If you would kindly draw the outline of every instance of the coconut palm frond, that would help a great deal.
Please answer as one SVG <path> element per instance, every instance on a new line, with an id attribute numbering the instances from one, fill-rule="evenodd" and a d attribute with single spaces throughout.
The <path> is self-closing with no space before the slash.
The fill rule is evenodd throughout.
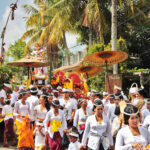
<path id="1" fill-rule="evenodd" d="M 21 40 L 24 40 L 31 37 L 38 31 L 39 31 L 39 28 L 37 27 L 33 27 L 35 28 L 32 28 L 28 30 L 21 36 Z"/>
<path id="2" fill-rule="evenodd" d="M 61 9 L 67 6 L 67 5 L 70 5 L 72 3 L 73 0 L 70 0 L 68 1 L 68 0 L 61 0 L 51 6 L 45 11 L 46 13 L 52 13 L 54 11 L 58 10 L 58 9 Z M 66 4 L 68 4 L 66 5 Z"/>
<path id="3" fill-rule="evenodd" d="M 26 27 L 28 28 L 34 26 L 34 25 L 39 26 L 41 25 L 41 17 L 39 12 L 37 13 L 35 13 L 30 16 L 29 17 L 26 23 Z"/>
<path id="4" fill-rule="evenodd" d="M 42 46 L 45 45 L 46 45 L 46 43 L 48 40 L 50 33 L 49 26 L 46 26 L 42 32 L 40 36 L 40 37 L 39 41 Z"/>
<path id="5" fill-rule="evenodd" d="M 35 6 L 25 4 L 21 6 L 26 10 L 24 11 L 28 14 L 31 14 L 39 12 L 39 10 L 34 7 Z"/>
<path id="6" fill-rule="evenodd" d="M 87 8 L 85 9 L 87 9 L 85 13 L 86 13 L 89 24 L 93 27 L 95 31 L 99 33 L 100 42 L 104 42 L 104 30 L 105 32 L 107 28 L 108 28 L 105 17 L 102 11 L 99 7 L 100 7 L 97 1 L 98 0 L 92 0 L 94 1 L 90 1 L 87 5 Z"/>

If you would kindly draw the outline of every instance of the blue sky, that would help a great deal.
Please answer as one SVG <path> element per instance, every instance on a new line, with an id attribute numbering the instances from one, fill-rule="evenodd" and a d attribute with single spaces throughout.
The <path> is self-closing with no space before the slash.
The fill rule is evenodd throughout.
<path id="1" fill-rule="evenodd" d="M 21 37 L 22 34 L 26 31 L 24 19 L 23 21 L 22 17 L 27 16 L 25 13 L 24 9 L 21 6 L 24 4 L 28 4 L 33 5 L 33 0 L 18 0 L 18 7 L 16 11 L 15 9 L 15 18 L 12 22 L 10 19 L 7 27 L 5 36 L 6 50 L 7 52 L 7 47 L 11 44 L 12 44 Z M 15 0 L 1 0 L 0 7 L 0 35 L 6 22 L 6 20 L 10 11 L 10 4 L 14 3 L 17 1 Z M 68 34 L 67 35 L 67 39 L 68 47 L 74 47 L 76 44 L 76 40 L 77 36 L 76 35 Z M 80 46 L 80 48 L 78 47 L 73 50 L 73 51 L 80 50 L 84 49 L 86 47 L 84 46 Z M 1 38 L 0 40 L 0 45 L 1 43 Z"/>
<path id="2" fill-rule="evenodd" d="M 32 4 L 32 0 L 18 0 L 18 7 L 16 11 L 15 9 L 15 19 L 13 21 L 10 19 L 8 24 L 7 27 L 5 37 L 6 48 L 10 45 L 8 44 L 13 44 L 16 40 L 20 38 L 23 33 L 24 33 L 26 29 L 25 27 L 25 23 L 22 18 L 24 16 L 26 16 L 24 9 L 21 6 L 21 5 L 26 4 Z M 0 34 L 1 34 L 5 24 L 10 11 L 10 6 L 9 8 L 10 4 L 17 2 L 15 1 L 17 0 L 1 0 L 0 7 Z M 0 42 L 1 44 L 1 39 Z"/>

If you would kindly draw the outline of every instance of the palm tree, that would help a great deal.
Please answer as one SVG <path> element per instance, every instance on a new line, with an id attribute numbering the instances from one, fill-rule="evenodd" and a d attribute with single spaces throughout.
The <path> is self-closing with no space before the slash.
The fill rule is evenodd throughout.
<path id="1" fill-rule="evenodd" d="M 125 13 L 126 11 L 125 15 L 133 15 L 141 10 L 139 8 L 143 6 L 145 3 L 145 1 L 143 0 L 136 1 L 136 3 L 134 3 L 134 2 L 130 0 L 131 1 L 127 1 L 125 0 L 124 2 L 121 0 L 119 0 L 120 4 L 119 2 L 121 8 Z M 112 25 L 111 35 L 112 45 L 112 49 L 113 51 L 117 50 L 117 0 L 113 0 L 111 1 L 112 3 L 112 21 L 111 25 Z M 116 65 L 113 65 L 113 74 L 118 74 L 118 64 L 114 64 Z M 142 13 L 142 17 L 143 15 L 144 17 L 138 19 L 138 21 L 142 19 L 142 20 L 147 18 L 145 16 L 145 15 L 146 14 Z M 135 18 L 133 21 L 132 19 L 132 22 L 136 22 Z"/>
<path id="2" fill-rule="evenodd" d="M 24 34 L 22 38 L 31 37 L 31 38 L 27 44 L 26 50 L 28 48 L 29 44 L 30 44 L 34 41 L 40 38 L 40 42 L 42 46 L 46 46 L 49 54 L 50 56 L 50 52 L 51 50 L 51 54 L 58 50 L 57 48 L 58 46 L 63 48 L 66 52 L 68 63 L 69 65 L 69 50 L 67 46 L 65 33 L 67 32 L 71 32 L 76 33 L 77 31 L 75 27 L 75 26 L 81 19 L 82 14 L 87 17 L 89 24 L 90 27 L 95 30 L 98 34 L 99 40 L 100 42 L 104 42 L 104 35 L 108 32 L 110 32 L 110 18 L 111 14 L 110 7 L 111 9 L 111 4 L 109 0 L 102 0 L 100 1 L 96 0 L 88 1 L 84 10 L 84 12 L 78 11 L 81 3 L 81 0 L 57 0 L 53 1 L 45 0 L 46 1 L 38 0 L 33 1 L 39 6 L 44 3 L 44 7 L 40 10 L 40 6 L 38 10 L 32 7 L 28 6 L 25 6 L 26 11 L 30 14 L 30 16 L 26 18 L 27 30 L 28 28 L 27 33 Z M 117 11 L 128 12 L 128 14 L 134 13 L 137 9 L 134 8 L 139 8 L 139 4 L 135 5 L 134 5 L 129 1 L 125 0 L 125 1 L 120 0 L 118 1 L 117 2 Z M 138 0 L 141 1 L 145 1 L 143 0 Z"/>
<path id="3" fill-rule="evenodd" d="M 76 10 L 76 14 L 73 14 L 74 11 L 75 13 L 75 8 L 76 8 L 79 6 L 74 4 L 75 3 L 74 0 L 69 0 L 71 1 L 65 0 L 62 1 L 59 1 L 59 2 L 53 5 L 46 11 L 44 12 L 49 14 L 50 12 L 54 14 L 53 18 L 52 19 L 48 25 L 46 26 L 41 35 L 40 39 L 40 43 L 43 45 L 47 44 L 49 45 L 53 45 L 53 43 L 57 44 L 63 48 L 64 49 L 65 49 L 67 60 L 67 65 L 69 65 L 70 64 L 69 49 L 67 45 L 66 38 L 66 32 L 71 32 L 76 33 L 74 26 L 74 24 L 78 21 L 76 20 L 78 13 Z"/>
<path id="4" fill-rule="evenodd" d="M 118 15 L 117 17 L 117 12 L 122 13 L 122 17 L 123 19 L 129 17 L 134 14 L 140 12 L 140 8 L 144 6 L 146 0 L 139 0 L 135 1 L 127 0 L 121 1 L 123 0 L 111 0 L 111 2 L 106 0 L 100 0 L 102 1 L 94 0 L 91 1 L 89 0 L 84 11 L 84 19 L 83 17 L 84 22 L 88 25 L 90 29 L 93 28 L 99 35 L 99 41 L 100 43 L 104 42 L 104 37 L 105 33 L 110 32 L 110 19 L 109 17 L 111 12 L 112 16 L 112 24 L 111 22 L 112 27 L 111 30 L 112 50 L 117 50 L 117 21 Z M 131 25 L 134 21 L 134 23 L 138 21 L 142 21 L 147 18 L 146 17 L 144 13 L 140 13 L 140 18 L 132 20 L 132 21 Z M 118 72 L 118 68 L 115 64 L 114 69 L 114 73 L 117 74 Z M 86 17 L 86 22 L 85 20 Z"/>
<path id="5" fill-rule="evenodd" d="M 42 9 L 41 5 L 37 5 L 37 8 L 33 7 L 35 6 L 27 5 L 23 5 L 23 7 L 28 15 L 29 15 L 28 17 L 24 17 L 25 22 L 26 20 L 26 25 L 27 31 L 22 35 L 21 40 L 24 40 L 30 38 L 26 45 L 25 50 L 25 54 L 28 53 L 28 49 L 29 50 L 31 45 L 40 38 L 42 32 L 44 27 L 48 24 L 51 18 L 49 14 L 49 16 L 43 15 L 43 7 Z"/>

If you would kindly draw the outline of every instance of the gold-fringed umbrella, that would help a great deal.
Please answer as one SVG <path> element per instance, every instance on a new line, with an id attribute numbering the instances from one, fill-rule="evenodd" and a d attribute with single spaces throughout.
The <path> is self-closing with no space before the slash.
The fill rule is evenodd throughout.
<path id="1" fill-rule="evenodd" d="M 8 63 L 7 65 L 19 67 L 45 67 L 49 65 L 47 62 L 42 61 L 42 58 L 38 57 L 30 56 L 28 55 L 23 58 L 19 60 L 12 62 Z"/>
<path id="2" fill-rule="evenodd" d="M 128 54 L 122 51 L 101 51 L 103 52 L 98 52 L 85 56 L 84 61 L 85 62 L 93 65 L 102 66 L 106 66 L 107 79 L 109 88 L 109 91 L 111 91 L 110 83 L 109 82 L 108 69 L 108 65 L 111 65 L 116 64 L 122 62 L 128 58 Z"/>
<path id="3" fill-rule="evenodd" d="M 12 62 L 8 63 L 7 65 L 19 67 L 27 67 L 28 69 L 28 76 L 27 87 L 28 89 L 31 82 L 31 75 L 32 77 L 31 73 L 30 68 L 35 67 L 45 67 L 50 65 L 46 62 L 44 62 L 42 58 L 38 57 L 30 56 L 28 55 L 23 58 L 19 60 Z"/>
<path id="4" fill-rule="evenodd" d="M 76 63 L 68 66 L 63 66 L 54 70 L 54 72 L 60 71 L 67 72 L 72 72 L 76 69 L 79 68 L 82 62 L 80 61 Z"/>
<path id="5" fill-rule="evenodd" d="M 103 69 L 101 67 L 93 66 L 83 66 L 78 68 L 74 71 L 81 75 L 83 75 L 84 78 L 88 78 L 89 77 L 94 76 L 102 72 Z"/>

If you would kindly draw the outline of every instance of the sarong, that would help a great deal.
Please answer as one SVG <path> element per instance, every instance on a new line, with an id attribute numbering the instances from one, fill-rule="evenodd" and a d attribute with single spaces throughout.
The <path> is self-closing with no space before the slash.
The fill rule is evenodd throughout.
<path id="1" fill-rule="evenodd" d="M 21 122 L 16 119 L 17 131 L 16 135 L 17 134 L 19 135 L 18 138 L 18 149 L 20 149 L 24 147 L 26 147 L 28 149 L 34 149 L 34 145 L 33 134 L 33 129 L 31 127 L 33 126 L 30 124 L 31 123 L 27 121 L 27 118 L 23 118 L 22 121 L 23 122 Z"/>
<path id="2" fill-rule="evenodd" d="M 55 132 L 53 136 L 53 137 L 52 139 L 49 135 L 49 140 L 50 150 L 63 150 L 62 146 L 61 145 L 62 137 L 61 137 L 59 132 Z"/>
<path id="3" fill-rule="evenodd" d="M 3 142 L 4 134 L 4 127 L 5 129 L 4 119 L 1 123 L 0 121 L 0 142 Z"/>
<path id="4" fill-rule="evenodd" d="M 5 121 L 5 127 L 4 132 L 6 136 L 6 138 L 14 138 L 15 136 L 15 134 L 13 128 L 14 122 L 12 118 L 11 118 Z"/>

